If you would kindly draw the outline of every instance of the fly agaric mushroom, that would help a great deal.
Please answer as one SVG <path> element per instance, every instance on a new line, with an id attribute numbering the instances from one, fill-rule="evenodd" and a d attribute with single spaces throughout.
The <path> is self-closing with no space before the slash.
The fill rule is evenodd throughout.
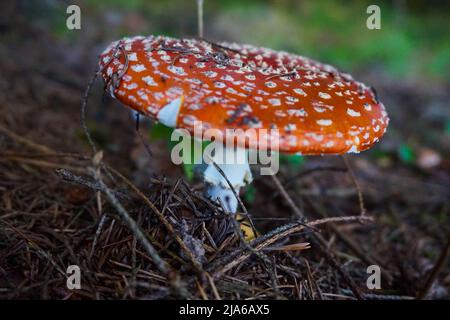
<path id="1" fill-rule="evenodd" d="M 383 104 L 378 100 L 375 91 L 331 66 L 301 56 L 254 46 L 223 43 L 215 44 L 203 40 L 189 39 L 177 39 L 160 36 L 125 38 L 111 44 L 100 56 L 100 66 L 107 89 L 112 96 L 131 108 L 169 127 L 186 129 L 193 134 L 196 122 L 201 121 L 203 130 L 214 129 L 225 134 L 227 129 L 254 129 L 258 133 L 264 129 L 278 129 L 279 135 L 278 148 L 280 152 L 307 155 L 355 153 L 368 149 L 384 134 L 389 120 Z M 226 180 L 210 164 L 204 172 L 205 180 L 210 184 L 208 195 L 213 199 L 221 199 L 232 213 L 236 211 L 237 203 Z M 252 180 L 248 164 L 234 165 L 225 163 L 219 165 L 236 191 Z M 251 147 L 247 144 L 236 149 L 226 150 L 225 158 L 244 153 L 246 148 Z"/>

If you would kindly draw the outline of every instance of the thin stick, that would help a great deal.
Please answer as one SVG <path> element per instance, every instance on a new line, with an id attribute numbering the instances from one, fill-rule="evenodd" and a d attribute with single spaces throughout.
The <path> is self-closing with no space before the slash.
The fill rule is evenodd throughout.
<path id="1" fill-rule="evenodd" d="M 419 292 L 417 296 L 417 299 L 424 299 L 427 295 L 439 273 L 440 273 L 445 264 L 450 252 L 450 233 L 447 240 L 447 242 L 438 259 L 435 265 L 431 271 L 424 286 L 423 287 Z"/>
<path id="2" fill-rule="evenodd" d="M 216 300 L 222 300 L 222 299 L 218 291 L 216 285 L 215 287 L 214 279 L 208 274 L 206 274 L 213 293 Z"/>
<path id="3" fill-rule="evenodd" d="M 197 0 L 197 5 L 198 23 L 198 34 L 199 38 L 203 38 L 204 33 L 203 20 L 203 14 L 204 0 Z"/>
<path id="4" fill-rule="evenodd" d="M 91 90 L 98 76 L 99 72 L 99 68 L 97 67 L 93 75 L 88 83 L 88 84 L 83 97 L 81 109 L 81 122 L 83 129 L 83 130 L 90 145 L 93 151 L 93 154 L 96 154 L 97 151 L 96 146 L 88 129 L 86 123 L 86 109 Z"/>
<path id="5" fill-rule="evenodd" d="M 83 96 L 81 108 L 81 122 L 84 132 L 91 147 L 93 151 L 94 156 L 97 152 L 96 146 L 88 129 L 86 123 L 86 110 L 90 94 L 93 86 L 98 76 L 112 61 L 115 57 L 118 51 L 121 50 L 124 55 L 125 59 L 125 65 L 123 69 L 118 75 L 114 74 L 112 78 L 113 84 L 114 88 L 117 88 L 120 83 L 121 79 L 127 70 L 129 61 L 128 62 L 128 57 L 123 49 L 121 45 L 121 40 L 116 47 L 114 52 L 112 56 L 106 64 L 105 64 L 101 70 L 99 66 L 96 68 L 94 73 L 89 81 Z"/>
<path id="6" fill-rule="evenodd" d="M 275 174 L 272 174 L 271 177 L 274 182 L 279 190 L 280 192 L 289 204 L 294 211 L 298 218 L 303 220 L 305 217 L 303 213 L 294 202 L 281 183 Z"/>
<path id="7" fill-rule="evenodd" d="M 142 134 L 139 130 L 139 128 L 136 128 L 136 131 L 141 141 L 141 142 L 146 150 L 150 158 L 154 157 L 153 156 L 153 153 L 149 145 Z"/>
<path id="8" fill-rule="evenodd" d="M 358 195 L 358 199 L 360 208 L 360 213 L 361 217 L 366 215 L 366 210 L 362 193 L 360 186 L 357 180 L 347 155 L 343 154 L 345 155 L 342 155 L 342 158 L 347 168 Z"/>
<path id="9" fill-rule="evenodd" d="M 244 212 L 244 214 L 249 222 L 251 227 L 254 234 L 257 234 L 257 232 L 250 215 L 247 210 L 244 204 L 229 180 L 226 176 L 224 172 L 214 161 L 210 156 L 209 159 L 213 165 L 223 177 L 226 181 L 229 187 L 233 193 L 242 209 Z"/>
<path id="10" fill-rule="evenodd" d="M 156 250 L 153 246 L 149 241 L 135 221 L 131 217 L 118 200 L 115 196 L 105 184 L 101 178 L 97 170 L 91 169 L 89 171 L 96 181 L 102 188 L 103 193 L 104 192 L 111 204 L 116 210 L 133 233 L 151 258 L 160 272 L 167 276 L 169 273 L 170 268 L 165 261 L 161 258 Z"/>
<path id="11" fill-rule="evenodd" d="M 55 173 L 64 181 L 73 184 L 77 185 L 81 185 L 91 189 L 95 191 L 103 191 L 103 190 L 99 184 L 94 181 L 89 181 L 86 179 L 80 176 L 75 175 L 70 171 L 59 166 L 57 170 L 55 170 Z M 121 199 L 125 199 L 129 196 L 119 191 L 111 190 L 111 191 L 117 198 Z"/>
<path id="12" fill-rule="evenodd" d="M 91 250 L 89 256 L 89 258 L 92 258 L 93 254 L 95 249 L 104 224 L 106 220 L 106 214 L 103 214 L 99 222 L 95 235 L 92 245 Z"/>

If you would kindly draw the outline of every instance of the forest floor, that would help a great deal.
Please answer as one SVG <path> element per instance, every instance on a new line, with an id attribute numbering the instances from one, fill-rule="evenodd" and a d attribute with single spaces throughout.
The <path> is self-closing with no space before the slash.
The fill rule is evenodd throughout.
<path id="1" fill-rule="evenodd" d="M 61 43 L 42 30 L 24 28 L 4 33 L 0 48 L 0 298 L 17 299 L 155 299 L 159 298 L 302 299 L 379 299 L 450 298 L 450 267 L 443 257 L 449 246 L 450 224 L 450 135 L 445 130 L 450 92 L 445 85 L 394 80 L 382 74 L 367 73 L 364 80 L 376 87 L 389 112 L 391 122 L 386 136 L 373 151 L 349 157 L 353 171 L 361 188 L 369 220 L 359 220 L 360 207 L 357 190 L 341 157 L 308 157 L 301 166 L 284 163 L 278 177 L 288 196 L 268 177 L 256 177 L 251 200 L 243 195 L 245 205 L 260 235 L 254 242 L 242 242 L 233 219 L 202 196 L 202 182 L 183 180 L 183 170 L 171 163 L 166 140 L 148 138 L 149 123 L 143 123 L 139 129 L 150 149 L 148 153 L 127 110 L 108 98 L 103 99 L 102 83 L 97 83 L 93 88 L 87 111 L 87 124 L 101 152 L 94 156 L 86 140 L 80 119 L 80 108 L 84 91 L 96 65 L 96 55 L 89 43 L 76 47 Z M 66 288 L 67 266 L 79 265 L 82 273 L 82 290 L 70 290 Z M 381 270 L 381 289 L 371 290 L 366 285 L 369 265 L 378 265 Z M 125 222 L 124 215 L 128 215 L 139 227 L 132 228 Z M 298 211 L 305 215 L 306 223 L 298 222 Z"/>

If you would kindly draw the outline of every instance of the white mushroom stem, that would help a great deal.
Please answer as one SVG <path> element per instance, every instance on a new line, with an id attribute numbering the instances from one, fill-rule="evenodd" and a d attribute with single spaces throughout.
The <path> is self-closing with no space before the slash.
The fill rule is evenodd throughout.
<path id="1" fill-rule="evenodd" d="M 246 185 L 252 181 L 252 177 L 248 161 L 248 153 L 246 149 L 242 148 L 227 148 L 220 143 L 212 142 L 215 152 L 211 159 L 223 172 L 223 174 L 215 167 L 213 163 L 208 164 L 204 172 L 204 176 L 205 182 L 209 185 L 206 192 L 208 197 L 215 201 L 220 201 L 228 212 L 233 213 L 237 212 L 238 203 L 237 199 L 223 175 L 224 174 L 238 195 L 240 188 Z"/>

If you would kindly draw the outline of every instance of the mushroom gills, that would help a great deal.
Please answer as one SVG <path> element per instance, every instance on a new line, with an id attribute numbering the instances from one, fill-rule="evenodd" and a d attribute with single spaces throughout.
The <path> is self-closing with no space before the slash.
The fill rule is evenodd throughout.
<path id="1" fill-rule="evenodd" d="M 183 100 L 182 96 L 176 99 L 175 99 L 166 105 L 162 108 L 161 109 L 157 115 L 157 120 L 161 123 L 167 126 L 172 128 L 176 127 L 179 112 L 181 108 Z"/>

